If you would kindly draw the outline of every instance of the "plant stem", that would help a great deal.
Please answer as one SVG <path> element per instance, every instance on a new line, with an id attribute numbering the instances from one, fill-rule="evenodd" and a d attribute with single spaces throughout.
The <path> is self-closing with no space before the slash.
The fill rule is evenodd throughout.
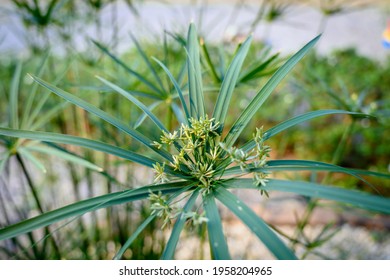
<path id="1" fill-rule="evenodd" d="M 348 140 L 352 134 L 355 123 L 355 119 L 352 119 L 352 123 L 346 128 L 341 138 L 330 163 L 334 164 L 338 164 L 341 160 L 345 152 Z M 303 234 L 304 229 L 308 224 L 312 216 L 315 209 L 318 205 L 319 201 L 318 199 L 310 199 L 306 207 L 304 215 L 302 220 L 298 221 L 297 228 L 293 239 L 298 240 Z M 330 178 L 330 174 L 327 174 L 322 180 L 321 184 L 325 184 Z M 307 256 L 314 248 L 307 248 L 307 251 L 303 254 L 302 258 L 306 258 Z M 297 242 L 293 242 L 293 246 L 295 246 Z"/>
<path id="2" fill-rule="evenodd" d="M 19 164 L 27 181 L 30 190 L 32 194 L 37 207 L 41 215 L 42 213 L 43 215 L 44 211 L 40 199 L 36 190 L 36 188 L 29 173 L 28 172 L 26 167 L 21 156 L 17 153 L 16 152 L 16 157 Z M 55 254 L 55 258 L 60 259 L 61 259 L 61 254 L 59 248 L 53 235 L 48 227 L 45 227 L 45 235 L 50 236 L 52 237 L 50 238 L 53 248 Z M 34 243 L 33 246 L 35 246 Z"/>

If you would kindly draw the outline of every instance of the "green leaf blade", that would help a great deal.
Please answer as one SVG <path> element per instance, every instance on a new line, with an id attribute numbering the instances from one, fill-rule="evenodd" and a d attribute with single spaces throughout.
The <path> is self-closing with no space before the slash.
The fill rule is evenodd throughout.
<path id="1" fill-rule="evenodd" d="M 19 93 L 20 80 L 22 71 L 22 64 L 23 63 L 19 62 L 16 67 L 14 74 L 12 78 L 10 90 L 10 94 L 9 115 L 9 119 L 11 128 L 15 128 L 13 129 L 19 128 L 18 101 Z"/>
<path id="2" fill-rule="evenodd" d="M 214 195 L 211 193 L 207 195 L 203 199 L 204 204 L 203 206 L 205 210 L 207 219 L 208 219 L 207 224 L 210 245 L 211 249 L 211 253 L 214 259 L 219 260 L 227 260 L 231 259 L 227 243 L 223 231 L 221 220 L 218 209 L 216 204 Z"/>
<path id="3" fill-rule="evenodd" d="M 161 257 L 162 260 L 170 260 L 174 258 L 175 251 L 178 243 L 179 241 L 180 235 L 184 227 L 187 218 L 185 214 L 190 211 L 193 207 L 199 194 L 199 190 L 195 190 L 185 205 L 183 209 L 183 211 L 179 216 L 174 226 L 168 241 L 164 249 L 163 253 Z"/>
<path id="4" fill-rule="evenodd" d="M 150 111 L 148 107 L 141 102 L 136 98 L 129 92 L 110 82 L 101 77 L 97 76 L 98 79 L 106 85 L 112 89 L 126 98 L 133 103 L 138 107 L 158 126 L 160 130 L 167 132 L 169 132 L 168 131 L 160 120 Z"/>
<path id="5" fill-rule="evenodd" d="M 153 59 L 158 63 L 168 76 L 173 85 L 174 85 L 175 89 L 177 92 L 182 105 L 183 109 L 185 113 L 187 121 L 190 117 L 190 114 L 184 98 L 184 95 L 179 84 L 176 80 L 173 75 L 169 70 L 162 62 L 155 58 Z"/>
<path id="6" fill-rule="evenodd" d="M 41 141 L 46 142 L 52 142 L 62 144 L 66 144 L 78 146 L 83 147 L 90 149 L 107 153 L 141 164 L 152 168 L 157 161 L 121 148 L 97 141 L 79 137 L 54 133 L 46 132 L 31 131 L 21 130 L 16 130 L 5 128 L 0 128 L 0 135 L 5 135 L 5 136 L 22 138 Z"/>
<path id="7" fill-rule="evenodd" d="M 364 192 L 353 190 L 343 189 L 338 187 L 328 186 L 310 182 L 281 180 L 277 179 L 269 179 L 269 181 L 263 189 L 267 191 L 276 191 L 289 192 L 309 197 L 325 199 L 349 204 L 368 210 L 390 214 L 390 199 L 388 198 L 372 195 Z M 227 182 L 225 184 L 231 188 L 238 188 L 259 189 L 253 183 L 253 179 L 235 179 Z"/>
<path id="8" fill-rule="evenodd" d="M 100 167 L 93 163 L 71 153 L 54 148 L 48 146 L 38 145 L 33 145 L 35 146 L 30 146 L 27 148 L 29 151 L 33 151 L 50 155 L 58 157 L 71 162 L 75 163 L 79 165 L 98 172 L 102 172 L 103 168 Z"/>
<path id="9" fill-rule="evenodd" d="M 213 116 L 217 122 L 221 123 L 221 131 L 222 131 L 230 103 L 233 92 L 236 86 L 243 63 L 247 55 L 252 39 L 250 35 L 246 40 L 241 46 L 237 52 L 230 65 L 224 77 L 218 97 L 216 103 L 214 110 Z"/>
<path id="10" fill-rule="evenodd" d="M 247 107 L 238 118 L 228 133 L 224 141 L 228 147 L 232 146 L 239 136 L 243 130 L 253 117 L 258 110 L 285 76 L 289 73 L 292 69 L 306 54 L 314 45 L 318 41 L 320 36 L 318 36 L 312 40 L 308 43 L 299 51 L 288 60 L 284 65 L 280 67 L 270 79 L 264 86 L 257 94 Z"/>
<path id="11" fill-rule="evenodd" d="M 158 149 L 151 144 L 154 142 L 139 132 L 131 128 L 126 124 L 120 120 L 110 115 L 98 108 L 76 96 L 71 94 L 56 87 L 44 81 L 37 77 L 32 76 L 34 80 L 54 93 L 59 96 L 67 100 L 77 106 L 82 108 L 87 111 L 96 115 L 107 122 L 111 124 L 132 137 L 147 147 L 154 151 L 158 154 L 171 161 L 171 155 L 166 151 Z"/>
<path id="12" fill-rule="evenodd" d="M 132 243 L 139 235 L 153 220 L 156 216 L 157 215 L 151 215 L 141 223 L 134 232 L 126 241 L 125 243 L 120 249 L 114 257 L 113 259 L 116 260 L 120 260 L 125 252 L 130 247 Z"/>
<path id="13" fill-rule="evenodd" d="M 189 182 L 182 181 L 181 182 L 157 185 L 147 186 L 132 190 L 129 190 L 112 193 L 84 200 L 74 203 L 40 215 L 0 229 L 0 240 L 12 238 L 55 223 L 70 218 L 83 216 L 86 213 L 100 209 L 144 199 L 148 197 L 151 191 L 156 192 L 160 191 L 164 194 L 172 194 L 189 185 Z"/>
<path id="14" fill-rule="evenodd" d="M 135 77 L 152 91 L 158 93 L 159 95 L 163 95 L 163 92 L 152 83 L 143 76 L 129 67 L 121 60 L 113 54 L 105 47 L 101 44 L 96 41 L 92 40 L 93 43 L 104 53 L 110 57 L 113 61 L 119 65 L 129 73 Z"/>
<path id="15" fill-rule="evenodd" d="M 160 88 L 161 92 L 161 93 L 165 93 L 165 91 L 163 83 L 152 64 L 150 60 L 136 38 L 131 32 L 130 35 L 130 36 L 142 58 L 146 64 L 148 68 L 152 74 L 154 78 L 157 82 Z"/>
<path id="16" fill-rule="evenodd" d="M 205 116 L 204 101 L 202 79 L 202 74 L 200 65 L 200 61 L 199 46 L 198 37 L 195 25 L 191 23 L 188 33 L 187 44 L 187 65 L 188 77 L 189 91 L 190 107 L 190 111 L 191 117 L 198 118 Z"/>
<path id="17" fill-rule="evenodd" d="M 216 198 L 224 204 L 231 211 L 243 222 L 248 226 L 248 227 L 264 244 L 273 254 L 276 258 L 281 259 L 292 260 L 297 258 L 294 254 L 279 238 L 260 217 L 257 216 L 253 211 L 234 195 L 225 189 L 223 185 L 215 191 L 216 195 Z"/>

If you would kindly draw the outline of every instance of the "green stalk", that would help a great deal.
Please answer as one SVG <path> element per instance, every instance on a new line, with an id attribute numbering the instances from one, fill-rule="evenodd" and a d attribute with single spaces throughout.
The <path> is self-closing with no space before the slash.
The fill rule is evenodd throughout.
<path id="1" fill-rule="evenodd" d="M 20 249 L 19 252 L 19 256 L 21 252 L 22 252 L 27 259 L 32 259 L 32 257 L 27 250 L 25 250 L 16 237 L 13 237 L 10 241 L 12 242 L 13 246 L 14 246 Z M 2 192 L 0 192 L 0 200 L 1 210 L 3 211 L 6 224 L 11 224 L 10 218 L 9 217 L 8 212 L 5 206 L 6 206 L 6 202 L 5 203 L 6 198 L 3 197 Z M 18 215 L 19 217 L 19 221 L 23 219 L 21 214 L 18 210 L 14 204 L 12 198 L 7 201 L 8 204 L 13 204 L 15 209 L 14 210 Z M 37 246 L 32 246 L 33 250 L 33 253 L 36 259 L 40 258 L 38 257 L 39 253 L 36 247 Z M 28 236 L 29 239 L 31 244 L 35 244 L 35 242 L 31 233 L 29 233 Z M 11 251 L 6 253 L 10 256 L 14 254 L 14 249 L 11 255 Z M 0 224 L 0 227 L 4 226 Z M 15 257 L 17 256 L 13 256 L 13 258 Z M 7 190 L 6 188 L 3 189 Z M 18 253 L 15 254 L 18 255 Z"/>
<path id="2" fill-rule="evenodd" d="M 43 215 L 44 211 L 42 205 L 34 184 L 21 157 L 18 153 L 16 153 L 16 157 L 18 162 L 22 169 L 24 175 L 26 179 L 30 190 L 32 194 L 37 207 L 41 215 L 42 213 Z M 61 254 L 58 246 L 55 239 L 50 230 L 49 227 L 45 227 L 44 232 L 45 230 L 45 235 L 53 237 L 51 238 L 50 238 L 56 258 L 61 260 Z M 32 245 L 35 246 L 35 244 Z"/>
<path id="3" fill-rule="evenodd" d="M 345 130 L 341 138 L 333 156 L 331 163 L 335 165 L 339 163 L 343 156 L 345 152 L 347 143 L 353 131 L 355 124 L 355 120 L 356 119 L 352 118 L 352 122 Z M 303 219 L 298 222 L 296 231 L 293 239 L 298 240 L 299 236 L 303 236 L 303 232 L 305 228 L 308 224 L 312 216 L 314 211 L 318 205 L 319 201 L 318 199 L 310 199 L 304 213 Z M 306 258 L 307 256 L 314 248 L 307 248 L 307 251 L 303 254 L 302 258 Z M 322 181 L 321 184 L 325 184 L 330 178 L 330 174 L 327 174 Z M 293 246 L 295 246 L 297 242 L 293 242 Z"/>
<path id="4" fill-rule="evenodd" d="M 88 253 L 88 246 L 89 242 L 88 237 L 85 232 L 87 232 L 86 227 L 83 222 L 83 217 L 80 217 L 80 219 L 77 219 L 78 229 L 79 230 L 80 242 L 81 249 L 84 253 L 87 260 L 91 258 Z M 79 179 L 73 163 L 68 162 L 68 167 L 70 172 L 72 183 L 72 187 L 74 195 L 76 199 L 76 201 L 81 201 L 82 199 L 79 193 Z"/>

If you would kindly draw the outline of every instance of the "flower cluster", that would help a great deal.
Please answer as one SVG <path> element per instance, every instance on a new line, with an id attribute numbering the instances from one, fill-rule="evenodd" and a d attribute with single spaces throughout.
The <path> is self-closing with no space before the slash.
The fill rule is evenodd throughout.
<path id="1" fill-rule="evenodd" d="M 254 145 L 252 149 L 248 151 L 234 147 L 228 147 L 221 141 L 219 132 L 220 124 L 207 116 L 198 119 L 190 118 L 188 124 L 182 124 L 180 128 L 172 133 L 163 131 L 162 135 L 159 142 L 155 141 L 153 145 L 160 149 L 165 146 L 171 151 L 176 151 L 172 156 L 172 160 L 167 163 L 157 163 L 153 165 L 155 174 L 155 183 L 163 183 L 169 181 L 166 171 L 167 166 L 173 171 L 179 172 L 197 182 L 202 194 L 207 195 L 216 182 L 222 178 L 225 169 L 232 164 L 239 166 L 244 173 L 253 173 L 254 179 L 254 184 L 260 188 L 260 193 L 268 195 L 264 188 L 267 182 L 268 173 L 264 171 L 271 148 L 263 143 L 266 138 L 262 128 L 256 130 L 253 136 Z M 183 210 L 179 208 L 172 208 L 165 198 L 158 194 L 151 194 L 149 199 L 152 203 L 152 211 L 164 219 L 164 226 L 170 223 L 171 219 L 176 218 L 178 214 Z M 187 217 L 194 222 L 194 226 L 208 220 L 205 217 L 194 212 Z"/>
<path id="2" fill-rule="evenodd" d="M 270 146 L 264 144 L 265 139 L 265 134 L 263 131 L 263 127 L 259 128 L 261 129 L 256 128 L 256 133 L 254 134 L 255 148 L 253 149 L 255 153 L 255 159 L 253 163 L 254 166 L 257 170 L 265 167 L 267 162 L 267 158 L 271 155 L 268 154 L 272 151 L 271 150 Z M 255 173 L 254 171 L 254 176 L 255 184 L 260 187 L 266 187 L 265 186 L 268 181 L 267 178 L 268 177 L 268 173 L 263 171 L 259 172 L 260 171 L 256 171 Z M 268 197 L 268 193 L 262 188 L 260 190 L 261 194 L 265 193 Z"/>
<path id="3" fill-rule="evenodd" d="M 164 228 L 168 225 L 170 225 L 172 219 L 174 219 L 181 213 L 181 209 L 173 207 L 168 203 L 167 198 L 165 195 L 164 197 L 160 191 L 158 194 L 151 192 L 150 191 L 149 200 L 151 203 L 152 215 L 156 214 L 156 216 L 162 218 L 163 222 L 162 229 Z"/>
<path id="4" fill-rule="evenodd" d="M 161 191 L 157 193 L 150 192 L 149 196 L 149 200 L 151 204 L 152 215 L 155 215 L 163 220 L 163 223 L 161 229 L 164 229 L 166 226 L 170 226 L 172 220 L 177 218 L 182 212 L 184 216 L 192 225 L 194 227 L 200 226 L 203 223 L 205 223 L 209 220 L 205 216 L 205 211 L 201 215 L 197 212 L 184 212 L 183 208 L 176 206 L 179 202 L 177 201 L 173 203 L 169 203 L 167 196 L 162 195 Z"/>
<path id="5" fill-rule="evenodd" d="M 219 123 L 205 115 L 205 117 L 198 119 L 191 118 L 188 125 L 182 124 L 179 130 L 172 133 L 163 132 L 159 142 L 152 143 L 159 149 L 165 144 L 171 149 L 173 148 L 177 150 L 177 154 L 172 155 L 172 161 L 168 164 L 176 171 L 180 171 L 199 181 L 204 189 L 208 189 L 212 185 L 213 179 L 219 163 L 223 159 L 220 155 L 222 150 L 219 144 L 219 140 L 220 136 L 218 132 Z M 165 166 L 157 165 L 154 167 L 156 175 L 155 182 L 162 182 L 166 180 L 163 171 Z"/>
<path id="6" fill-rule="evenodd" d="M 265 194 L 268 196 L 267 192 L 263 189 L 268 181 L 267 179 L 268 173 L 264 171 L 258 171 L 266 166 L 267 159 L 271 150 L 269 146 L 264 144 L 265 138 L 265 133 L 263 132 L 263 128 L 256 128 L 256 132 L 254 133 L 253 138 L 255 144 L 254 148 L 249 151 L 245 151 L 241 149 L 234 147 L 227 148 L 224 143 L 220 143 L 220 145 L 224 151 L 228 154 L 231 159 L 231 161 L 239 166 L 243 172 L 252 172 L 254 176 L 254 182 L 260 189 L 261 194 Z"/>

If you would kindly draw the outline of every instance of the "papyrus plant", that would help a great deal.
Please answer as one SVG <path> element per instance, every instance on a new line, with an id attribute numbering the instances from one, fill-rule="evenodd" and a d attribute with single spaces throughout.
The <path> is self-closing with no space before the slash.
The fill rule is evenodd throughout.
<path id="1" fill-rule="evenodd" d="M 291 192 L 305 196 L 332 200 L 353 205 L 357 207 L 384 213 L 390 213 L 390 199 L 367 194 L 362 192 L 308 182 L 276 179 L 272 179 L 270 174 L 279 171 L 322 171 L 347 173 L 353 176 L 368 175 L 389 177 L 388 175 L 365 171 L 352 170 L 325 163 L 301 160 L 270 160 L 268 156 L 271 148 L 265 142 L 273 136 L 293 126 L 317 117 L 333 114 L 349 114 L 364 117 L 368 117 L 362 114 L 340 110 L 322 110 L 310 112 L 294 117 L 268 129 L 259 128 L 253 132 L 253 138 L 240 147 L 236 143 L 241 134 L 279 83 L 313 46 L 319 38 L 315 38 L 306 45 L 281 66 L 255 96 L 232 124 L 225 123 L 229 110 L 230 102 L 240 75 L 241 68 L 251 43 L 251 37 L 242 43 L 225 74 L 212 112 L 206 112 L 200 58 L 198 37 L 195 26 L 191 24 L 188 33 L 186 50 L 187 56 L 187 83 L 184 87 L 176 81 L 167 67 L 156 59 L 168 76 L 177 92 L 185 118 L 173 131 L 168 130 L 156 115 L 130 92 L 98 76 L 104 84 L 138 106 L 150 119 L 157 128 L 153 140 L 130 126 L 124 121 L 110 115 L 89 103 L 34 76 L 35 81 L 59 96 L 101 118 L 142 144 L 151 151 L 151 157 L 99 141 L 54 133 L 0 128 L 0 134 L 10 136 L 78 146 L 108 153 L 145 166 L 152 168 L 155 174 L 155 184 L 94 197 L 63 207 L 0 229 L 0 240 L 8 239 L 69 218 L 78 217 L 88 212 L 138 200 L 149 199 L 151 203 L 152 213 L 137 229 L 114 257 L 119 260 L 130 245 L 153 219 L 161 218 L 164 226 L 169 227 L 170 235 L 163 252 L 161 259 L 172 259 L 182 231 L 189 222 L 194 225 L 207 224 L 207 233 L 212 259 L 230 259 L 230 255 L 217 202 L 223 204 L 247 226 L 271 252 L 277 259 L 297 259 L 296 255 L 266 222 L 232 192 L 232 190 L 252 189 L 260 194 L 272 195 L 273 191 Z M 184 93 L 184 89 L 188 89 L 188 96 Z"/>

